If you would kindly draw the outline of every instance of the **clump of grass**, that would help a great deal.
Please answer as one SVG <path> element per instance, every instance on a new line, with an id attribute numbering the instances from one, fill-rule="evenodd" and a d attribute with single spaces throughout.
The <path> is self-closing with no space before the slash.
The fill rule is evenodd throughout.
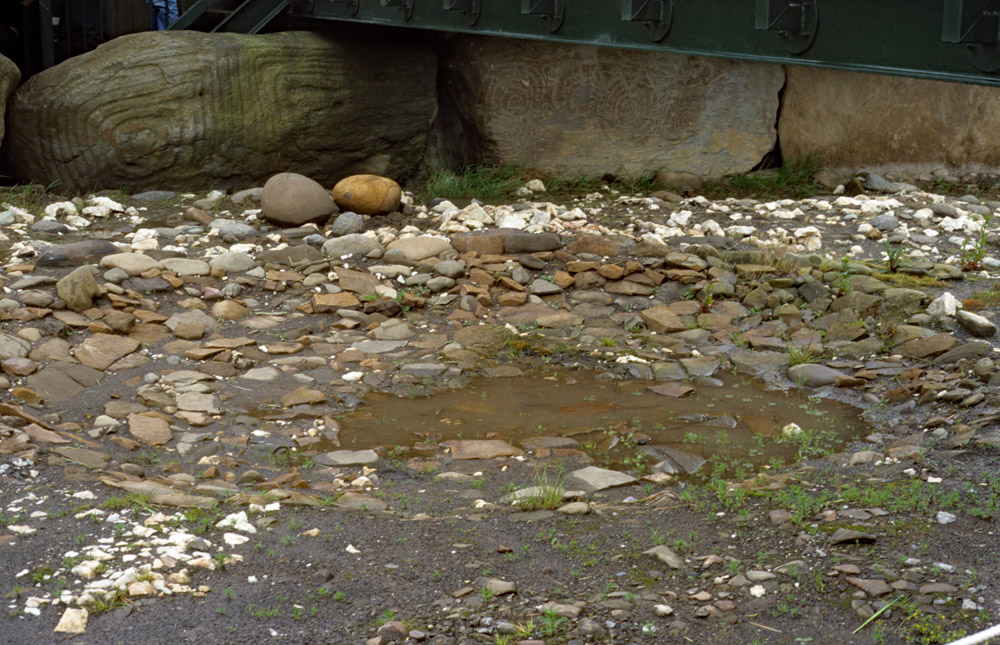
<path id="1" fill-rule="evenodd" d="M 498 201 L 514 197 L 517 189 L 530 179 L 540 178 L 547 188 L 540 198 L 565 197 L 598 191 L 606 187 L 626 194 L 647 193 L 664 188 L 656 179 L 656 171 L 651 171 L 635 176 L 556 176 L 538 172 L 513 164 L 498 166 L 475 164 L 456 169 L 433 167 L 425 171 L 423 181 L 418 180 L 417 190 L 425 200 L 438 197 L 449 199 L 477 199 L 485 201 Z"/>
<path id="2" fill-rule="evenodd" d="M 456 171 L 441 167 L 435 167 L 428 170 L 420 192 L 427 198 L 465 199 L 496 200 L 511 196 L 526 180 L 524 172 L 520 167 L 513 165 L 494 166 L 482 165 L 470 165 Z"/>
<path id="3" fill-rule="evenodd" d="M 822 186 L 812 178 L 822 167 L 819 157 L 813 153 L 803 158 L 790 160 L 776 170 L 763 170 L 729 176 L 717 181 L 706 182 L 705 192 L 708 197 L 718 195 L 745 197 L 770 198 L 778 197 L 801 198 L 812 196 L 823 190 Z"/>
<path id="4" fill-rule="evenodd" d="M 519 499 L 518 505 L 527 511 L 542 510 L 551 510 L 561 506 L 566 489 L 563 477 L 558 474 L 552 475 L 547 468 L 543 468 L 534 477 L 532 489 L 532 494 Z"/>
<path id="5" fill-rule="evenodd" d="M 101 503 L 100 507 L 105 510 L 115 511 L 133 508 L 139 509 L 150 510 L 150 505 L 152 502 L 152 496 L 148 494 L 130 494 L 123 497 L 116 496 L 109 498 Z"/>
<path id="6" fill-rule="evenodd" d="M 808 345 L 804 346 L 789 345 L 787 348 L 787 353 L 789 360 L 789 366 L 814 363 L 818 360 L 822 358 L 822 354 L 815 351 L 814 348 Z"/>

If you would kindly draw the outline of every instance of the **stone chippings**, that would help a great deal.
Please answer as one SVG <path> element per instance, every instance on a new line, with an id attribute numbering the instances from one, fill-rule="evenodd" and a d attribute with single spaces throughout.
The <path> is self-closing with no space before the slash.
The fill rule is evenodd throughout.
<path id="1" fill-rule="evenodd" d="M 68 581 L 58 593 L 42 585 L 8 603 L 27 617 L 59 612 L 58 632 L 85 633 L 90 608 L 116 595 L 134 599 L 211 593 L 205 572 L 240 564 L 251 537 L 271 525 L 282 508 L 333 499 L 336 507 L 428 519 L 379 497 L 384 451 L 340 448 L 337 416 L 367 391 L 432 392 L 435 385 L 475 374 L 517 378 L 525 367 L 496 360 L 510 342 L 571 346 L 581 367 L 597 367 L 614 378 L 655 381 L 652 389 L 670 399 L 708 385 L 724 369 L 892 410 L 907 421 L 870 437 L 841 461 L 848 469 L 882 465 L 935 485 L 943 480 L 909 465 L 939 444 L 949 450 L 998 443 L 996 310 L 967 297 L 968 246 L 1000 204 L 944 197 L 868 176 L 866 184 L 894 192 L 763 201 L 600 192 L 559 204 L 541 201 L 459 207 L 443 199 L 420 206 L 404 193 L 399 213 L 386 217 L 352 214 L 294 228 L 273 228 L 260 212 L 215 194 L 178 206 L 165 222 L 153 224 L 145 202 L 92 197 L 0 212 L 4 247 L 0 382 L 17 400 L 3 403 L 0 475 L 12 483 L 37 481 L 47 464 L 66 464 L 101 482 L 101 492 L 140 495 L 151 503 L 117 511 L 93 506 L 72 518 L 93 523 L 84 540 L 63 549 L 63 566 L 46 575 Z M 889 574 L 863 564 L 832 564 L 820 553 L 831 546 L 877 543 L 883 509 L 839 507 L 817 516 L 817 521 L 852 523 L 821 539 L 801 534 L 808 555 L 776 565 L 726 574 L 720 555 L 681 553 L 664 545 L 645 545 L 634 553 L 678 571 L 712 571 L 681 591 L 620 593 L 563 604 L 547 599 L 534 610 L 570 621 L 571 637 L 620 637 L 629 616 L 645 607 L 657 617 L 711 618 L 791 592 L 800 573 L 811 570 L 849 591 L 856 614 L 869 618 L 892 592 L 910 593 L 925 606 L 947 596 L 979 610 L 983 595 L 948 583 L 949 565 L 910 558 Z M 606 512 L 608 494 L 640 507 L 675 497 L 669 488 L 637 501 L 638 485 L 661 485 L 705 463 L 697 454 L 674 449 L 642 479 L 599 467 L 568 437 L 534 437 L 517 445 L 489 436 L 430 443 L 408 466 L 441 468 L 440 482 L 472 482 L 468 472 L 560 455 L 576 463 L 557 511 L 515 512 L 533 490 L 471 502 L 476 513 L 512 511 L 528 520 Z M 94 500 L 92 490 L 27 491 L 9 498 L 0 549 L 43 538 L 47 515 L 27 512 L 48 502 Z M 449 593 L 440 610 L 482 610 L 482 597 L 519 597 L 517 582 L 485 576 Z M 372 634 L 374 643 L 410 639 L 447 643 L 451 617 L 430 633 L 390 620 Z M 908 253 L 903 272 L 931 287 L 903 287 L 865 263 L 904 243 Z M 193 532 L 191 516 L 168 508 L 223 509 L 209 539 Z M 471 627 L 486 635 L 516 634 L 515 624 L 483 616 Z M 317 470 L 272 467 L 293 450 L 311 454 Z M 173 455 L 171 468 L 139 465 L 126 457 L 145 451 Z M 994 281 L 1000 260 L 989 253 L 978 259 L 977 278 Z M 52 245 L 38 221 L 64 226 L 67 244 Z M 790 527 L 788 511 L 772 510 L 769 525 Z M 943 510 L 931 517 L 939 525 L 963 520 Z M 81 241 L 93 231 L 109 239 Z M 544 190 L 530 182 L 525 195 Z"/>

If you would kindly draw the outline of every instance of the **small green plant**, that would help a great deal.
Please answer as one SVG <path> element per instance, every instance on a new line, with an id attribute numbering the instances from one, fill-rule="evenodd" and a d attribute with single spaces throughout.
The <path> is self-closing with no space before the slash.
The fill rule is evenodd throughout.
<path id="1" fill-rule="evenodd" d="M 251 616 L 260 620 L 276 617 L 280 612 L 278 607 L 260 607 L 250 604 L 248 610 Z"/>
<path id="2" fill-rule="evenodd" d="M 378 626 L 380 626 L 391 621 L 395 619 L 397 615 L 397 611 L 393 609 L 386 609 L 380 616 L 377 622 Z"/>
<path id="3" fill-rule="evenodd" d="M 882 245 L 887 258 L 887 268 L 890 273 L 895 273 L 907 263 L 907 248 L 905 244 L 895 245 L 890 244 L 888 240 L 884 240 Z"/>
<path id="4" fill-rule="evenodd" d="M 985 215 L 979 233 L 970 241 L 964 238 L 960 253 L 960 260 L 964 271 L 976 271 L 982 269 L 982 260 L 986 257 L 988 236 L 990 227 L 994 218 L 994 214 L 990 213 Z"/>
<path id="5" fill-rule="evenodd" d="M 561 615 L 553 608 L 549 607 L 541 614 L 541 630 L 543 635 L 549 637 L 556 636 L 562 631 L 567 621 L 565 617 Z"/>

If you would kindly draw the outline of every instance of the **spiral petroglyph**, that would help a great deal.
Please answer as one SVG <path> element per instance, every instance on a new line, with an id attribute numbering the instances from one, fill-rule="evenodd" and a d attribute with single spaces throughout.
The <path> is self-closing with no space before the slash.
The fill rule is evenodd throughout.
<path id="1" fill-rule="evenodd" d="M 64 189 L 83 190 L 99 187 L 145 188 L 169 184 L 185 188 L 234 187 L 262 181 L 276 172 L 292 170 L 327 183 L 353 172 L 391 173 L 418 163 L 436 110 L 434 54 L 427 48 L 364 45 L 334 41 L 318 34 L 295 32 L 254 36 L 184 32 L 157 32 L 122 37 L 34 77 L 17 91 L 10 107 L 11 151 L 18 159 L 19 179 L 47 183 L 57 180 Z"/>
<path id="2" fill-rule="evenodd" d="M 750 169 L 775 145 L 775 124 L 783 71 L 774 66 L 674 55 L 551 43 L 465 36 L 458 41 L 445 67 L 446 87 L 464 88 L 464 95 L 453 97 L 467 122 L 474 124 L 488 162 L 518 163 L 549 172 L 583 174 L 621 173 L 636 174 L 656 168 L 682 170 L 709 177 Z"/>

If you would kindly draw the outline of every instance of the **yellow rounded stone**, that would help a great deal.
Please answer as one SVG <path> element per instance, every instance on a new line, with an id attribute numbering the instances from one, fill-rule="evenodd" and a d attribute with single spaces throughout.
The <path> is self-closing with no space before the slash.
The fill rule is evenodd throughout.
<path id="1" fill-rule="evenodd" d="M 401 187 L 393 180 L 376 175 L 362 174 L 347 177 L 339 181 L 335 186 L 332 192 L 336 205 L 343 210 L 350 211 L 365 215 L 385 214 L 398 210 L 402 194 Z"/>

